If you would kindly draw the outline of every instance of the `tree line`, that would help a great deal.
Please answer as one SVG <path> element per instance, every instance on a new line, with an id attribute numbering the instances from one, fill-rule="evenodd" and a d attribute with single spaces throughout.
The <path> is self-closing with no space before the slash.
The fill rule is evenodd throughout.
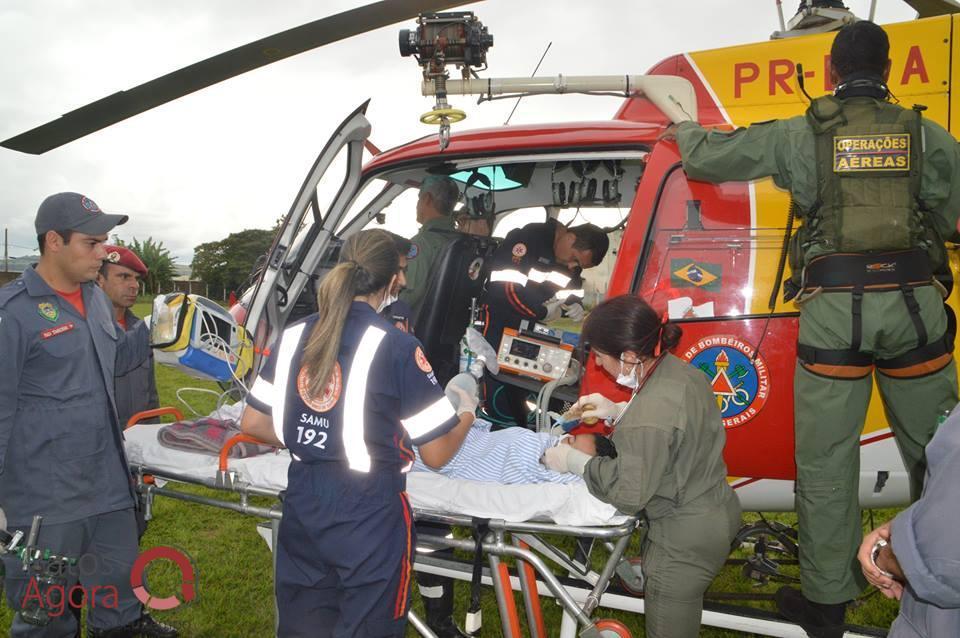
<path id="1" fill-rule="evenodd" d="M 195 249 L 191 272 L 192 278 L 200 280 L 214 289 L 239 292 L 249 278 L 258 259 L 266 255 L 271 245 L 276 230 L 248 229 L 236 233 L 232 233 L 222 240 L 200 244 Z M 175 259 L 163 245 L 163 241 L 156 241 L 150 237 L 142 241 L 135 238 L 128 243 L 116 238 L 115 243 L 128 248 L 138 255 L 150 271 L 144 281 L 145 293 L 150 295 L 172 291 L 175 272 Z"/>

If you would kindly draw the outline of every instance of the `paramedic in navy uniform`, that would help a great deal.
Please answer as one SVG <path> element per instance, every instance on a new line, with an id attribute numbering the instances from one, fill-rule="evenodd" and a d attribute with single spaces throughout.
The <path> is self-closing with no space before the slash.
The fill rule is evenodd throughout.
<path id="1" fill-rule="evenodd" d="M 405 473 L 415 459 L 410 446 L 416 444 L 425 463 L 437 469 L 453 457 L 473 422 L 476 398 L 463 393 L 457 410 L 444 395 L 417 340 L 377 314 L 393 300 L 401 264 L 392 238 L 383 230 L 366 230 L 348 239 L 339 264 L 324 277 L 317 294 L 319 312 L 285 329 L 251 389 L 242 421 L 242 430 L 264 441 L 288 447 L 292 456 L 276 554 L 276 586 L 280 637 L 321 636 L 404 636 L 409 601 L 415 545 L 412 511 L 405 490 Z"/>

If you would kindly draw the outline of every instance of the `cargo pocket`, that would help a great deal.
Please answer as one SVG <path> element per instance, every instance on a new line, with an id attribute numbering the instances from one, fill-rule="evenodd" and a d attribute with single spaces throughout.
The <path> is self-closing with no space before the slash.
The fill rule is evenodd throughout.
<path id="1" fill-rule="evenodd" d="M 60 434 L 50 442 L 52 453 L 53 475 L 56 480 L 56 488 L 60 502 L 70 502 L 77 511 L 85 511 L 94 506 L 97 498 L 112 498 L 102 493 L 104 478 L 108 465 L 105 453 L 107 432 L 104 426 L 78 429 L 68 433 Z"/>
<path id="2" fill-rule="evenodd" d="M 40 343 L 41 355 L 38 368 L 44 370 L 43 381 L 44 386 L 53 389 L 63 398 L 69 398 L 83 387 L 85 379 L 81 369 L 85 357 L 84 348 L 84 335 L 78 332 L 76 327 L 67 332 L 44 339 Z"/>
<path id="3" fill-rule="evenodd" d="M 85 429 L 58 436 L 52 443 L 54 454 L 61 461 L 68 462 L 86 459 L 102 452 L 105 447 L 105 428 L 95 427 L 96 428 Z"/>

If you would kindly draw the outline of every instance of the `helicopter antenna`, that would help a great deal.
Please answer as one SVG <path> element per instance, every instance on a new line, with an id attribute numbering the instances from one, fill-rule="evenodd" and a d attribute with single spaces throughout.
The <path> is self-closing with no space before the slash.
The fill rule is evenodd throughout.
<path id="1" fill-rule="evenodd" d="M 786 31 L 786 27 L 784 19 L 782 4 L 782 0 L 776 0 L 776 5 L 778 13 L 780 28 L 781 33 Z"/>
<path id="2" fill-rule="evenodd" d="M 796 63 L 796 76 L 798 85 L 802 93 L 807 98 L 808 102 L 812 102 L 813 98 L 809 94 L 805 88 L 805 82 L 802 63 Z"/>
<path id="3" fill-rule="evenodd" d="M 540 59 L 531 75 L 531 78 L 535 76 L 552 45 L 552 41 L 547 43 L 548 44 Z M 504 122 L 504 126 L 508 125 L 510 120 L 514 114 L 523 96 L 521 94 L 517 99 L 508 117 Z"/>

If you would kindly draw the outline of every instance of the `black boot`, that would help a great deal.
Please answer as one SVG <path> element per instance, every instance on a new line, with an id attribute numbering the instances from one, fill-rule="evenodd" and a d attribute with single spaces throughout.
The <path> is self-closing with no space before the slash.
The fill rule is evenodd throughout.
<path id="1" fill-rule="evenodd" d="M 790 587 L 782 587 L 776 593 L 775 597 L 779 613 L 787 619 L 801 626 L 811 638 L 842 638 L 845 626 L 844 621 L 846 603 L 828 604 L 816 603 L 807 599 L 800 591 Z"/>
<path id="2" fill-rule="evenodd" d="M 179 634 L 178 630 L 171 626 L 160 622 L 150 616 L 148 613 L 144 612 L 138 622 L 138 630 L 141 638 L 178 638 Z"/>
<path id="3" fill-rule="evenodd" d="M 464 633 L 456 623 L 453 617 L 453 603 L 454 589 L 451 582 L 442 585 L 443 592 L 439 598 L 430 598 L 421 594 L 426 614 L 426 623 L 439 638 L 469 638 L 469 634 Z"/>
<path id="4" fill-rule="evenodd" d="M 133 622 L 121 627 L 102 630 L 88 629 L 88 638 L 178 638 L 179 634 L 176 629 L 152 618 L 148 613 L 144 612 L 140 618 Z"/>

